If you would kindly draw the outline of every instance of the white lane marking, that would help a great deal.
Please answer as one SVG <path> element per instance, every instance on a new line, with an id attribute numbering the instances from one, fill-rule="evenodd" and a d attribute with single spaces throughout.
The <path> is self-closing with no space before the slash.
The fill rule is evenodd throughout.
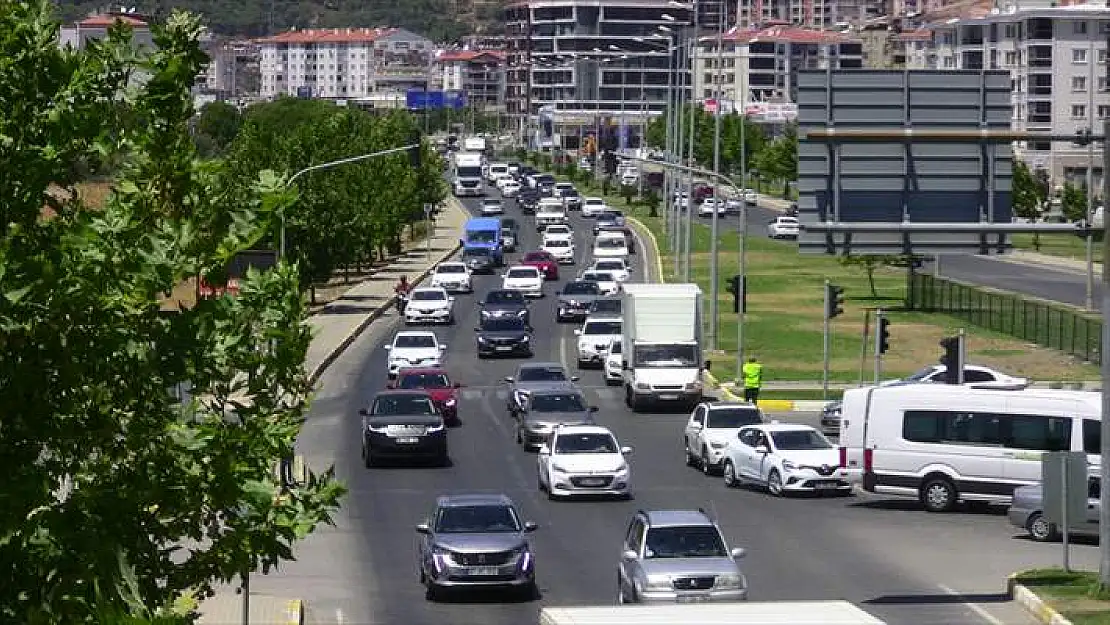
<path id="1" fill-rule="evenodd" d="M 976 604 L 966 601 L 962 601 L 961 604 L 969 609 L 986 622 L 992 625 L 1004 625 L 1003 622 L 991 614 L 984 608 Z M 943 584 L 937 586 L 944 592 L 949 595 L 960 598 L 964 598 L 964 594 L 957 591 Z"/>
<path id="2" fill-rule="evenodd" d="M 647 251 L 647 247 L 643 238 L 641 237 L 636 228 L 628 227 L 635 240 L 637 248 L 639 251 L 639 272 L 641 275 L 641 280 L 648 283 L 652 282 L 649 266 L 649 261 Z"/>
<path id="3" fill-rule="evenodd" d="M 535 489 L 530 487 L 530 482 L 517 463 L 511 461 L 507 463 L 509 467 L 509 471 L 525 495 L 535 507 L 534 509 L 539 509 L 540 505 L 540 500 Z M 515 432 L 510 433 L 507 427 L 499 418 L 499 414 L 489 402 L 487 397 L 482 400 L 482 407 L 486 409 L 484 411 L 494 424 L 495 428 L 499 430 L 509 442 L 510 446 L 520 449 L 520 446 L 516 443 Z"/>

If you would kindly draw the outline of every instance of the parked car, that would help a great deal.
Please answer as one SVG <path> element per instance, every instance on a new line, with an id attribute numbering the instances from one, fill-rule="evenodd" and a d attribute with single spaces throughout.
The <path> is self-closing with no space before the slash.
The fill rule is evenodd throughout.
<path id="1" fill-rule="evenodd" d="M 1040 483 L 1014 488 L 1012 502 L 1008 511 L 1008 517 L 1012 525 L 1021 528 L 1026 531 L 1031 539 L 1040 542 L 1050 542 L 1060 539 L 1060 528 L 1046 519 L 1044 515 L 1043 490 Z M 1100 488 L 1100 478 L 1096 476 L 1089 476 L 1087 486 L 1087 503 L 1085 516 L 1078 519 L 1069 519 L 1069 534 L 1078 534 L 1097 537 L 1099 533 L 1099 519 L 1101 511 Z"/>

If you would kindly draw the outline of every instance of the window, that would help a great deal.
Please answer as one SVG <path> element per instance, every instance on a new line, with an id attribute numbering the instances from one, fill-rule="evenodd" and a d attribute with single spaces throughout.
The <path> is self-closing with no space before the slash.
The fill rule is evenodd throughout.
<path id="1" fill-rule="evenodd" d="M 1017 57 L 1017 52 L 1013 51 L 1007 51 L 1004 55 L 1004 61 L 1005 65 L 1009 66 L 1013 66 L 1018 64 Z"/>
<path id="2" fill-rule="evenodd" d="M 1101 49 L 1097 51 L 1097 63 L 1105 63 L 1107 56 L 1107 49 Z"/>
<path id="3" fill-rule="evenodd" d="M 997 446 L 1002 442 L 1000 419 L 996 415 L 985 413 L 930 411 L 908 411 L 904 414 L 903 431 L 903 438 L 909 441 L 916 442 L 955 444 L 967 444 Z"/>
<path id="4" fill-rule="evenodd" d="M 1103 119 L 1110 117 L 1110 105 L 1099 105 L 1097 109 L 1098 118 Z"/>
<path id="5" fill-rule="evenodd" d="M 699 407 L 695 412 L 693 419 L 693 422 L 700 425 L 704 425 L 705 417 L 705 410 L 703 407 Z"/>
<path id="6" fill-rule="evenodd" d="M 1086 118 L 1086 105 L 1071 105 L 1071 117 L 1074 119 L 1082 119 Z"/>
<path id="7" fill-rule="evenodd" d="M 1087 63 L 1087 50 L 1083 48 L 1077 49 L 1072 49 L 1072 63 Z"/>
<path id="8" fill-rule="evenodd" d="M 1073 34 L 1087 34 L 1087 21 L 1074 21 L 1073 24 Z"/>
<path id="9" fill-rule="evenodd" d="M 1087 89 L 1087 80 L 1085 76 L 1073 76 L 1071 80 L 1071 87 L 1072 91 L 1079 92 L 1085 92 Z"/>
<path id="10" fill-rule="evenodd" d="M 1088 479 L 1088 499 L 1093 499 L 1098 500 L 1101 496 L 1101 482 L 1099 477 L 1092 477 Z"/>
<path id="11" fill-rule="evenodd" d="M 1006 441 L 1006 447 L 1016 449 L 1040 450 L 1049 451 L 1065 451 L 1070 449 L 1071 425 L 1071 420 L 1067 418 L 1032 415 L 1016 415 L 1007 419 L 1010 431 Z"/>
<path id="12" fill-rule="evenodd" d="M 638 552 L 642 543 L 644 531 L 644 525 L 638 520 L 634 520 L 630 526 L 626 536 L 625 549 Z"/>
<path id="13" fill-rule="evenodd" d="M 973 369 L 965 369 L 964 374 L 964 381 L 967 383 L 971 383 L 992 382 L 996 380 L 990 372 Z"/>
<path id="14" fill-rule="evenodd" d="M 1018 24 L 1005 24 L 1005 38 L 1016 38 L 1018 35 Z"/>
<path id="15" fill-rule="evenodd" d="M 1106 91 L 1107 85 L 1107 79 L 1104 75 L 1097 78 L 1097 91 L 1102 92 Z"/>
<path id="16" fill-rule="evenodd" d="M 1083 447 L 1085 452 L 1089 454 L 1101 454 L 1101 441 L 1100 422 L 1092 419 L 1083 419 Z"/>

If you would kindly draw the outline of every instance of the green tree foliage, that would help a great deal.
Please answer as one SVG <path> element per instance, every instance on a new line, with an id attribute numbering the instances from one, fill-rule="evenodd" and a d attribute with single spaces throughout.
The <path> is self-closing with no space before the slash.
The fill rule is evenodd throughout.
<path id="1" fill-rule="evenodd" d="M 741 153 L 745 152 L 748 168 L 752 167 L 754 157 L 762 150 L 766 140 L 762 127 L 737 114 L 728 114 L 721 117 L 721 134 L 720 163 L 722 172 L 740 173 L 741 169 Z M 713 162 L 715 123 L 714 116 L 699 106 L 693 107 L 694 125 L 696 129 L 694 150 L 695 160 L 703 167 L 712 168 Z M 658 115 L 649 123 L 645 134 L 648 145 L 657 148 L 664 148 L 666 137 L 666 115 Z M 681 112 L 684 131 L 684 138 L 683 154 L 688 150 L 691 107 L 686 105 Z M 743 135 L 746 150 L 741 150 L 741 135 Z"/>
<path id="2" fill-rule="evenodd" d="M 1072 221 L 1078 221 L 1087 219 L 1088 201 L 1086 190 L 1081 186 L 1069 182 L 1065 184 L 1061 194 L 1061 210 L 1067 220 Z"/>
<path id="3" fill-rule="evenodd" d="M 304 174 L 295 183 L 300 191 L 300 200 L 285 214 L 287 254 L 299 262 L 304 282 L 328 278 L 337 268 L 399 251 L 405 226 L 423 220 L 423 204 L 439 204 L 445 198 L 441 161 L 425 143 L 421 145 L 422 167 L 415 170 L 404 152 Z M 401 110 L 378 115 L 314 100 L 283 98 L 248 108 L 241 130 L 228 152 L 228 167 L 235 179 L 252 179 L 261 171 L 271 169 L 291 174 L 315 165 L 407 145 L 419 137 L 419 120 Z"/>
<path id="4" fill-rule="evenodd" d="M 229 103 L 216 101 L 206 104 L 201 109 L 194 128 L 194 138 L 198 150 L 202 156 L 215 156 L 223 154 L 237 135 L 242 119 L 239 109 Z"/>
<path id="5" fill-rule="evenodd" d="M 0 180 L 0 404 L 4 409 L 0 454 L 7 468 L 0 515 L 0 622 L 30 624 L 113 622 L 174 622 L 173 607 L 186 592 L 209 590 L 214 583 L 291 558 L 293 545 L 334 513 L 343 491 L 328 472 L 282 493 L 273 476 L 277 459 L 288 456 L 305 415 L 309 386 L 303 364 L 309 340 L 295 267 L 287 265 L 244 279 L 239 296 L 211 299 L 171 316 L 159 313 L 162 296 L 187 277 L 218 272 L 235 253 L 253 246 L 271 227 L 275 214 L 297 198 L 269 171 L 232 190 L 216 164 L 198 161 L 189 131 L 192 106 L 191 85 L 205 59 L 196 42 L 202 28 L 194 18 L 177 12 L 153 32 L 159 52 L 135 59 L 127 31 L 114 27 L 107 38 L 78 53 L 60 49 L 48 0 L 0 1 L 0 88 L 5 104 L 0 120 L 0 158 L 5 174 Z M 113 194 L 102 210 L 85 210 L 75 196 L 48 192 L 51 184 L 70 190 L 77 181 L 71 163 L 95 155 L 118 155 L 121 165 Z M 194 392 L 184 403 L 171 390 L 188 381 Z"/>
<path id="6" fill-rule="evenodd" d="M 1012 201 L 1014 213 L 1019 217 L 1034 222 L 1040 219 L 1049 193 L 1049 184 L 1046 172 L 1042 168 L 1032 172 L 1025 162 L 1015 157 L 1013 162 L 1012 181 Z M 1033 233 L 1033 240 L 1034 249 L 1039 251 L 1040 242 L 1039 233 Z"/>
<path id="7" fill-rule="evenodd" d="M 331 28 L 386 25 L 406 28 L 436 41 L 455 41 L 468 32 L 468 26 L 457 20 L 454 2 L 450 0 L 406 0 L 402 2 L 358 2 L 351 0 L 310 0 L 298 2 L 273 2 L 269 0 L 147 0 L 136 5 L 145 13 L 163 17 L 175 8 L 198 13 L 214 32 L 231 35 L 261 36 L 268 34 L 271 16 L 275 30 L 282 31 L 294 27 L 304 28 L 311 27 Z M 55 0 L 63 19 L 69 21 L 81 19 L 90 14 L 118 4 L 96 0 Z"/>
<path id="8" fill-rule="evenodd" d="M 846 267 L 854 267 L 864 271 L 867 277 L 871 298 L 879 298 L 874 277 L 876 271 L 883 267 L 904 267 L 913 262 L 913 258 L 899 255 L 848 255 L 838 257 L 839 262 Z"/>
<path id="9" fill-rule="evenodd" d="M 762 178 L 774 182 L 782 182 L 784 187 L 784 197 L 788 197 L 788 187 L 787 183 L 796 181 L 798 162 L 797 146 L 798 140 L 796 124 L 790 123 L 785 126 L 784 134 L 765 144 L 756 156 L 754 163 Z"/>

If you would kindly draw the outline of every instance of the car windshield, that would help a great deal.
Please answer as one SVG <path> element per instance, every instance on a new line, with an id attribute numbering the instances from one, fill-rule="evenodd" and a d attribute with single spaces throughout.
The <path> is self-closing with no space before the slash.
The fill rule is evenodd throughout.
<path id="1" fill-rule="evenodd" d="M 491 256 L 490 250 L 483 248 L 473 248 L 471 249 L 464 250 L 463 255 L 464 258 L 479 259 L 489 259 Z"/>
<path id="2" fill-rule="evenodd" d="M 512 279 L 515 278 L 537 278 L 538 274 L 537 270 L 533 268 L 519 268 L 515 269 L 510 269 L 508 273 L 508 278 Z"/>
<path id="3" fill-rule="evenodd" d="M 574 189 L 566 189 L 563 193 L 564 197 L 578 197 L 579 195 L 578 191 Z"/>
<path id="4" fill-rule="evenodd" d="M 916 382 L 924 381 L 936 371 L 935 366 L 928 366 L 911 375 L 904 378 L 905 381 Z"/>
<path id="5" fill-rule="evenodd" d="M 583 433 L 581 434 L 568 434 L 560 435 L 556 438 L 554 452 L 559 454 L 618 453 L 619 449 L 615 440 L 611 435 L 603 433 Z"/>
<path id="6" fill-rule="evenodd" d="M 523 295 L 515 291 L 491 291 L 486 296 L 484 303 L 489 304 L 524 304 L 525 300 Z"/>
<path id="7" fill-rule="evenodd" d="M 398 388 L 407 389 L 424 389 L 447 388 L 452 386 L 450 381 L 446 374 L 440 373 L 401 373 Z"/>
<path id="8" fill-rule="evenodd" d="M 634 356 L 633 360 L 636 367 L 650 368 L 693 367 L 698 365 L 698 350 L 696 345 L 642 345 L 634 347 Z"/>
<path id="9" fill-rule="evenodd" d="M 548 226 L 544 231 L 545 234 L 550 235 L 558 234 L 561 235 L 570 235 L 571 231 L 569 227 L 556 225 L 554 226 Z"/>
<path id="10" fill-rule="evenodd" d="M 619 321 L 590 321 L 585 324 L 582 334 L 587 335 L 619 335 L 622 331 L 622 323 Z"/>
<path id="11" fill-rule="evenodd" d="M 622 239 L 612 238 L 605 238 L 603 239 L 599 239 L 596 243 L 596 247 L 601 248 L 610 249 L 623 248 L 626 246 L 626 242 Z"/>
<path id="12" fill-rule="evenodd" d="M 543 394 L 532 396 L 529 402 L 529 407 L 532 412 L 583 412 L 586 408 L 581 396 L 572 393 L 558 394 Z"/>
<path id="13" fill-rule="evenodd" d="M 645 559 L 658 559 L 704 557 L 728 557 L 724 543 L 717 529 L 711 525 L 700 525 L 696 526 L 675 526 L 653 527 L 647 531 L 644 555 Z"/>
<path id="14" fill-rule="evenodd" d="M 376 398 L 370 414 L 377 416 L 400 415 L 436 415 L 435 409 L 431 401 L 426 397 L 419 395 L 388 395 Z"/>
<path id="15" fill-rule="evenodd" d="M 434 336 L 428 335 L 400 335 L 395 338 L 394 345 L 395 348 L 432 348 L 436 347 L 436 342 Z"/>
<path id="16" fill-rule="evenodd" d="M 464 273 L 467 271 L 463 265 L 442 265 L 438 267 L 436 272 L 440 274 L 453 274 Z"/>
<path id="17" fill-rule="evenodd" d="M 595 264 L 596 269 L 602 271 L 623 271 L 627 268 L 619 261 L 600 261 Z"/>
<path id="18" fill-rule="evenodd" d="M 491 230 L 481 230 L 477 231 L 467 231 L 467 242 L 474 244 L 490 244 L 495 242 L 497 238 L 498 232 Z"/>
<path id="19" fill-rule="evenodd" d="M 586 281 L 601 282 L 614 282 L 615 278 L 610 273 L 602 272 L 587 272 L 583 274 L 582 279 Z"/>
<path id="20" fill-rule="evenodd" d="M 595 301 L 591 304 L 590 313 L 614 314 L 619 315 L 622 313 L 622 307 L 621 300 L 617 299 L 600 299 Z"/>
<path id="21" fill-rule="evenodd" d="M 759 411 L 753 408 L 720 408 L 711 410 L 708 413 L 706 425 L 707 428 L 739 428 L 744 426 L 762 423 L 762 419 Z"/>
<path id="22" fill-rule="evenodd" d="M 502 505 L 473 505 L 471 506 L 452 506 L 441 508 L 438 512 L 435 527 L 436 533 L 488 533 L 517 532 L 521 531 L 521 526 L 515 512 L 510 506 Z"/>
<path id="23" fill-rule="evenodd" d="M 621 341 L 613 341 L 609 348 L 609 354 L 621 354 L 623 349 Z"/>
<path id="24" fill-rule="evenodd" d="M 565 373 L 561 368 L 547 367 L 525 367 L 520 370 L 516 379 L 519 382 L 564 381 L 568 380 Z"/>
<path id="25" fill-rule="evenodd" d="M 604 206 L 605 204 L 603 200 L 597 199 L 588 199 L 590 198 L 584 200 L 584 204 L 590 206 Z"/>
<path id="26" fill-rule="evenodd" d="M 569 240 L 565 239 L 549 239 L 544 242 L 544 247 L 553 248 L 565 248 L 571 245 Z"/>
<path id="27" fill-rule="evenodd" d="M 415 301 L 443 301 L 447 299 L 447 296 L 442 291 L 430 290 L 417 290 L 412 293 L 412 299 Z"/>
<path id="28" fill-rule="evenodd" d="M 599 288 L 595 282 L 580 281 L 570 282 L 564 286 L 563 293 L 567 295 L 577 295 L 581 294 L 590 295 L 597 295 L 599 292 Z"/>
<path id="29" fill-rule="evenodd" d="M 814 430 L 792 430 L 788 431 L 771 432 L 771 437 L 777 450 L 814 450 L 831 449 L 832 445 L 823 435 Z"/>
<path id="30" fill-rule="evenodd" d="M 523 257 L 523 262 L 543 262 L 550 261 L 551 257 L 549 254 L 540 252 L 530 252 Z"/>
<path id="31" fill-rule="evenodd" d="M 514 317 L 491 318 L 484 319 L 480 326 L 483 331 L 491 331 L 495 332 L 506 331 L 522 331 L 526 329 L 526 325 L 523 319 Z"/>

